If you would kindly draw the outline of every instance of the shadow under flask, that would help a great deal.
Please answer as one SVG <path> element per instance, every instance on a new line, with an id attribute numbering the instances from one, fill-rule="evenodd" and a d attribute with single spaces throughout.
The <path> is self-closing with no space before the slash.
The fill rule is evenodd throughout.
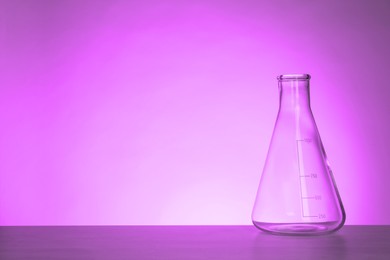
<path id="1" fill-rule="evenodd" d="M 330 233 L 339 229 L 343 226 L 346 216 L 319 134 L 310 106 L 309 85 L 310 75 L 305 74 L 278 75 L 278 84 L 280 95 L 280 103 L 279 110 L 257 194 L 252 214 L 252 221 L 257 228 L 270 233 L 284 235 L 317 235 Z"/>

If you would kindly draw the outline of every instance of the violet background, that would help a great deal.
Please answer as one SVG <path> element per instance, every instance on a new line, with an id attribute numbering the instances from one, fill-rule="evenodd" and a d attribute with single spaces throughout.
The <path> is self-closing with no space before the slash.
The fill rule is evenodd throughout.
<path id="1" fill-rule="evenodd" d="M 171 224 L 251 224 L 250 216 L 278 109 L 277 75 L 285 73 L 308 73 L 312 75 L 311 86 L 312 107 L 347 214 L 347 224 L 390 224 L 389 154 L 390 140 L 389 104 L 390 90 L 387 78 L 390 67 L 390 1 L 246 1 L 107 1 L 1 0 L 0 9 L 0 225 Z"/>

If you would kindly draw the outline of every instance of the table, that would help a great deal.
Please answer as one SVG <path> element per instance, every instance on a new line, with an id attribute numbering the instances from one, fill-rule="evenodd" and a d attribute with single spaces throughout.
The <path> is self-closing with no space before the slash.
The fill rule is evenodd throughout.
<path id="1" fill-rule="evenodd" d="M 0 259 L 129 259 L 143 260 L 148 259 L 210 259 L 315 259 L 390 259 L 390 226 L 346 226 L 336 233 L 329 235 L 314 237 L 277 236 L 264 233 L 252 226 L 22 226 L 20 227 L 0 227 Z"/>

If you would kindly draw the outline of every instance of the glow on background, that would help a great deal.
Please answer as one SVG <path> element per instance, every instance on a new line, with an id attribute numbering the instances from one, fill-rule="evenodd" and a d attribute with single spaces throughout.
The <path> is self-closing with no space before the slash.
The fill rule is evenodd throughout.
<path id="1" fill-rule="evenodd" d="M 312 107 L 347 213 L 347 224 L 389 224 L 390 203 L 389 116 L 390 87 L 387 79 L 390 67 L 390 6 L 388 1 L 111 1 L 40 1 L 13 1 L 2 0 L 0 7 L 0 225 L 136 224 L 251 224 L 250 216 L 278 108 L 278 94 L 276 76 L 283 73 L 308 73 L 312 74 L 311 87 Z"/>

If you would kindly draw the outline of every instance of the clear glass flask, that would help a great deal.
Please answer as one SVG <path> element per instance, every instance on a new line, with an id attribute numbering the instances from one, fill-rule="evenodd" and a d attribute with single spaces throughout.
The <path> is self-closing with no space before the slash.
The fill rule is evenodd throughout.
<path id="1" fill-rule="evenodd" d="M 293 235 L 316 235 L 329 233 L 338 230 L 343 226 L 346 216 L 320 137 L 310 106 L 309 86 L 310 74 L 292 74 L 277 76 L 280 95 L 280 106 L 265 164 L 261 178 L 252 214 L 252 220 L 255 226 L 264 231 L 276 234 Z"/>

